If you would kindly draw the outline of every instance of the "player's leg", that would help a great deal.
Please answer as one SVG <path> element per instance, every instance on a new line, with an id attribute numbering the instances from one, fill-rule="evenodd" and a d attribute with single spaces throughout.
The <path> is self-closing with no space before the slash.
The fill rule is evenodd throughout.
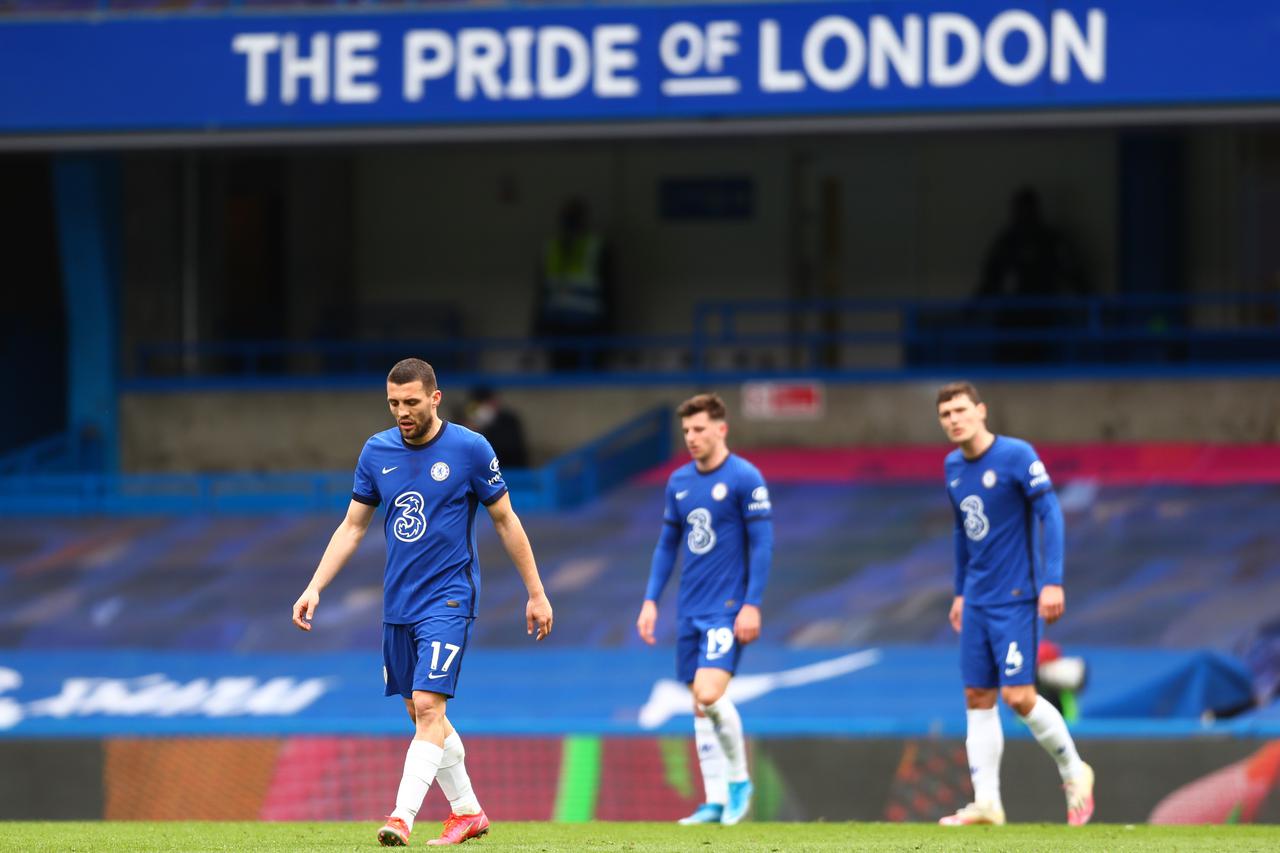
<path id="1" fill-rule="evenodd" d="M 694 720 L 695 742 L 704 786 L 705 800 L 693 813 L 678 822 L 683 825 L 720 823 L 728 796 L 728 783 L 726 759 L 713 725 L 694 701 Z M 693 620 L 683 619 L 677 635 L 677 677 L 692 688 L 700 657 L 700 639 L 704 634 Z"/>
<path id="2" fill-rule="evenodd" d="M 1093 770 L 1082 761 L 1062 715 L 1050 702 L 1038 696 L 1034 685 L 1039 635 L 1039 622 L 1034 604 L 1003 607 L 1007 623 L 1003 633 L 1004 663 L 1000 670 L 1002 698 L 1024 721 L 1038 742 L 1055 761 L 1066 791 L 1068 822 L 1073 825 L 1082 825 L 1088 822 L 1093 812 Z"/>
<path id="3" fill-rule="evenodd" d="M 442 753 L 433 777 L 450 803 L 450 814 L 445 821 L 441 835 L 426 842 L 429 846 L 457 844 L 488 832 L 490 824 L 475 795 L 465 764 L 465 748 L 459 734 L 442 711 L 437 721 L 438 727 L 429 733 L 432 740 L 438 735 Z M 473 619 L 465 617 L 437 617 L 428 622 L 420 641 L 423 661 L 430 657 L 429 666 L 419 668 L 417 685 L 426 686 L 432 695 L 444 694 L 452 698 L 456 693 Z"/>
<path id="4" fill-rule="evenodd" d="M 745 740 L 741 718 L 735 704 L 725 694 L 740 657 L 741 649 L 733 635 L 731 616 L 725 622 L 705 622 L 700 625 L 700 655 L 692 686 L 693 696 L 697 706 L 711 722 L 725 757 L 728 781 L 728 796 L 721 822 L 730 825 L 738 823 L 746 814 L 749 808 L 753 787 L 749 777 Z"/>
<path id="5" fill-rule="evenodd" d="M 961 643 L 961 665 L 966 705 L 966 749 L 974 792 L 974 801 L 940 820 L 942 825 L 957 826 L 984 824 L 1003 824 L 1005 820 L 1000 788 L 1000 768 L 1004 744 L 1004 736 L 996 706 L 998 675 L 987 638 L 987 626 L 982 608 L 966 606 L 962 620 Z"/>
<path id="6" fill-rule="evenodd" d="M 386 695 L 401 695 L 415 727 L 415 735 L 408 748 L 401 782 L 397 792 L 395 808 L 378 832 L 378 841 L 385 846 L 403 846 L 408 844 L 413 822 L 442 754 L 440 746 L 422 737 L 422 733 L 429 728 L 423 705 L 418 699 L 419 691 L 414 690 L 417 669 L 421 662 L 414 626 L 384 624 L 383 647 Z M 443 717 L 443 708 L 438 713 Z"/>
<path id="7" fill-rule="evenodd" d="M 445 736 L 443 744 L 443 757 L 436 775 L 437 784 L 450 803 L 452 813 L 459 815 L 474 815 L 482 812 L 465 766 L 465 748 L 461 738 L 446 716 L 445 721 Z M 409 716 L 416 726 L 416 713 L 412 699 L 405 700 Z"/>
<path id="8" fill-rule="evenodd" d="M 480 813 L 482 809 L 474 792 L 465 764 L 466 751 L 460 735 L 446 719 L 446 736 L 443 744 L 444 756 L 437 774 L 437 781 L 442 792 L 450 802 L 451 812 L 458 815 L 472 815 Z"/>
<path id="9" fill-rule="evenodd" d="M 384 660 L 388 695 L 398 693 L 405 698 L 415 725 L 415 733 L 407 751 L 402 778 L 397 791 L 395 808 L 377 836 L 384 846 L 406 845 L 416 816 L 443 759 L 447 699 L 453 695 L 456 682 L 456 661 L 461 645 L 455 641 L 450 620 L 429 620 L 410 626 L 384 626 Z"/>

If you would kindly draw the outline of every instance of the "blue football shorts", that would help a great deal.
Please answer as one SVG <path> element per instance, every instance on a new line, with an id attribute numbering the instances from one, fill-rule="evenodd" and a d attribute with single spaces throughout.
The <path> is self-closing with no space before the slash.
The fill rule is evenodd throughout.
<path id="1" fill-rule="evenodd" d="M 414 690 L 428 691 L 451 697 L 455 696 L 461 667 L 474 617 L 441 615 L 411 625 L 383 624 L 383 644 L 385 696 L 399 695 L 410 699 Z"/>
<path id="2" fill-rule="evenodd" d="M 964 605 L 961 635 L 961 669 L 965 687 L 994 688 L 1000 686 L 1030 685 L 1035 682 L 1040 624 L 1037 601 L 1029 601 L 995 605 Z"/>
<path id="3" fill-rule="evenodd" d="M 677 678 L 684 683 L 692 683 L 697 669 L 702 668 L 716 668 L 726 670 L 731 674 L 736 671 L 742 649 L 734 635 L 733 626 L 737 613 L 736 612 L 704 617 L 684 617 L 680 619 L 677 637 Z"/>

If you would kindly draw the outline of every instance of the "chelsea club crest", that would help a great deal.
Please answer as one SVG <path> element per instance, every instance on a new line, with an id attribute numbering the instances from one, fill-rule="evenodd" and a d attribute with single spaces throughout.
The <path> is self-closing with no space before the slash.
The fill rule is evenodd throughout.
<path id="1" fill-rule="evenodd" d="M 431 467 L 430 472 L 431 477 L 437 482 L 441 482 L 447 479 L 450 473 L 450 469 L 447 463 L 441 461 L 436 463 Z"/>

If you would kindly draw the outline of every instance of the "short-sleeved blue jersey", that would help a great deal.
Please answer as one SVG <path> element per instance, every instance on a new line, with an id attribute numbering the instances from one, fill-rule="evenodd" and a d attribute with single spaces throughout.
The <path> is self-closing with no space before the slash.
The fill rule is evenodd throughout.
<path id="1" fill-rule="evenodd" d="M 481 574 L 476 553 L 474 523 L 478 504 L 491 505 L 507 492 L 496 455 L 485 437 L 455 424 L 443 421 L 437 435 L 425 445 L 405 444 L 397 427 L 375 434 L 366 442 L 355 471 L 353 500 L 374 506 L 385 502 L 386 565 L 384 579 L 384 622 L 391 624 L 414 624 L 436 614 L 476 616 Z"/>
<path id="2" fill-rule="evenodd" d="M 706 616 L 738 610 L 746 598 L 749 578 L 748 523 L 767 522 L 771 517 L 771 504 L 766 483 L 757 468 L 741 457 L 731 453 L 719 467 L 702 473 L 692 461 L 673 472 L 666 487 L 664 522 L 681 529 L 683 559 L 677 599 L 677 614 L 682 617 Z"/>
<path id="3" fill-rule="evenodd" d="M 976 459 L 966 459 L 959 448 L 949 453 L 944 464 L 947 488 L 955 513 L 958 562 L 963 586 L 955 591 L 964 596 L 966 604 L 986 605 L 1035 600 L 1044 579 L 1044 564 L 1040 543 L 1040 525 L 1033 508 L 1034 499 L 1053 488 L 1048 473 L 1033 447 L 1023 440 L 998 435 L 990 447 Z"/>

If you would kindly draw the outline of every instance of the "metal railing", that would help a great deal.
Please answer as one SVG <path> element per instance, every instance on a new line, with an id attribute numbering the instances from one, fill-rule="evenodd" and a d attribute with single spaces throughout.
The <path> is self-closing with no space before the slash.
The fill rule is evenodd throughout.
<path id="1" fill-rule="evenodd" d="M 10 453 L 0 471 L 0 514 L 158 514 L 341 511 L 352 497 L 352 473 L 344 472 L 106 474 L 93 471 L 78 471 L 65 459 L 51 474 L 46 463 L 54 458 L 30 453 L 19 458 Z M 644 412 L 597 439 L 558 457 L 539 469 L 504 471 L 514 504 L 522 511 L 562 510 L 584 503 L 640 472 L 668 460 L 672 448 L 671 413 L 666 406 Z M 56 436 L 41 444 L 65 446 L 65 436 Z"/>
<path id="2" fill-rule="evenodd" d="M 257 379 L 280 377 L 328 381 L 345 376 L 367 379 L 407 353 L 420 354 L 454 377 L 525 383 L 549 376 L 588 376 L 614 382 L 629 375 L 683 382 L 742 374 L 803 373 L 819 376 L 878 373 L 888 377 L 918 369 L 1018 366 L 1062 366 L 1206 365 L 1280 363 L 1280 294 L 1183 294 L 964 300 L 770 300 L 707 302 L 695 306 L 688 334 L 557 337 L 431 337 L 423 340 L 174 342 L 140 344 L 125 372 L 131 383 L 208 378 Z"/>

